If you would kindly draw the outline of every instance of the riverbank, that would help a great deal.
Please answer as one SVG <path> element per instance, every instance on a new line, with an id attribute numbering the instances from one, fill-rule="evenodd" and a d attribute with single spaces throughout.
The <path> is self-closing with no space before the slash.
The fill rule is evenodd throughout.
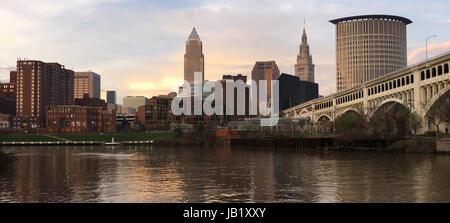
<path id="1" fill-rule="evenodd" d="M 0 142 L 14 142 L 18 143 L 23 142 L 68 142 L 111 142 L 113 137 L 115 142 L 132 141 L 149 141 L 166 140 L 172 138 L 172 134 L 169 132 L 154 132 L 150 133 L 126 133 L 104 134 L 47 134 L 43 135 L 31 134 L 22 134 L 0 135 Z"/>
<path id="2" fill-rule="evenodd" d="M 217 137 L 211 134 L 207 137 L 203 134 L 185 134 L 181 137 L 169 132 L 154 132 L 150 133 L 127 133 L 105 134 L 64 134 L 42 135 L 25 134 L 5 135 L 0 136 L 0 144 L 6 146 L 35 146 L 42 145 L 53 146 L 64 145 L 68 146 L 91 145 L 104 146 L 106 142 L 111 142 L 113 138 L 115 142 L 125 146 L 134 145 L 177 146 L 198 146 L 221 147 L 244 147 L 262 149 L 310 149 L 319 150 L 352 151 L 358 152 L 362 151 L 398 153 L 423 153 L 427 154 L 436 153 L 436 137 L 424 135 L 413 136 L 412 138 L 394 141 L 385 140 L 363 139 L 344 138 L 333 136 L 316 136 L 294 137 L 290 138 L 282 137 L 242 138 Z"/>

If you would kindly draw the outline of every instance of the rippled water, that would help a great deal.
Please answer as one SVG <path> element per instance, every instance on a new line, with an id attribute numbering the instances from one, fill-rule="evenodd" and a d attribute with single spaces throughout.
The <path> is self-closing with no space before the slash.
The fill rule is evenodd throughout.
<path id="1" fill-rule="evenodd" d="M 249 150 L 222 148 L 179 148 L 125 147 L 113 148 L 103 147 L 18 147 L 2 149 L 8 153 L 14 153 L 18 159 L 14 165 L 0 172 L 0 202 L 450 202 L 450 156 L 442 155 L 354 153 L 294 152 L 278 152 L 253 149 Z"/>

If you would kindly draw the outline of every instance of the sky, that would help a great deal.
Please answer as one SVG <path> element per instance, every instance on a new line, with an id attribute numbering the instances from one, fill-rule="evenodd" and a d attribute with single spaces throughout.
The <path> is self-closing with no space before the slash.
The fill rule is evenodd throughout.
<path id="1" fill-rule="evenodd" d="M 324 96 L 336 92 L 335 39 L 335 27 L 328 20 L 342 17 L 369 14 L 386 14 L 402 16 L 410 19 L 414 22 L 407 27 L 408 65 L 425 59 L 425 38 L 433 34 L 438 36 L 429 40 L 428 53 L 430 57 L 450 51 L 450 0 L 438 1 L 371 1 L 363 0 L 325 1 L 249 0 L 176 0 L 165 1 L 141 0 L 0 0 L 0 81 L 9 81 L 9 70 L 15 70 L 17 58 L 22 58 L 60 63 L 75 71 L 93 71 L 101 75 L 101 90 L 117 90 L 119 104 L 123 97 L 130 95 L 150 97 L 169 93 L 173 82 L 183 79 L 185 43 L 193 27 L 195 27 L 203 43 L 203 50 L 205 58 L 205 80 L 220 80 L 223 74 L 241 74 L 250 76 L 255 61 L 275 60 L 281 72 L 293 74 L 304 22 L 306 19 L 306 30 L 315 69 L 315 78 L 319 86 L 319 93 Z"/>

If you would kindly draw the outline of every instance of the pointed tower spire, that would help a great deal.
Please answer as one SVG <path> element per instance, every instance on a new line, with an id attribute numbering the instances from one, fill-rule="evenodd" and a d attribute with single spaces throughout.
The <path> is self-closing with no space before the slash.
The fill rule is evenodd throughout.
<path id="1" fill-rule="evenodd" d="M 302 39 L 302 43 L 303 45 L 307 44 L 307 38 L 305 30 L 305 26 L 303 29 Z"/>
<path id="2" fill-rule="evenodd" d="M 301 43 L 299 47 L 299 53 L 297 56 L 297 63 L 294 65 L 295 71 L 296 76 L 300 77 L 300 80 L 312 82 L 314 82 L 314 65 L 312 62 L 312 57 L 309 50 L 309 46 L 307 42 L 306 27 L 305 21 L 304 19 L 304 24 Z"/>
<path id="3" fill-rule="evenodd" d="M 193 39 L 200 40 L 200 39 L 199 35 L 198 35 L 196 30 L 194 26 L 193 29 L 191 33 L 188 38 L 189 40 Z"/>

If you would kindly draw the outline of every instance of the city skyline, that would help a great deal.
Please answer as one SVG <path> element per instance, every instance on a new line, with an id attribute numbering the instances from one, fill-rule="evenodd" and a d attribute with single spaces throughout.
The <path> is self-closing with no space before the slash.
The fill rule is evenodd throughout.
<path id="1" fill-rule="evenodd" d="M 328 20 L 347 16 L 367 14 L 389 14 L 407 17 L 414 22 L 408 27 L 407 48 L 408 64 L 424 59 L 425 38 L 436 33 L 437 37 L 429 40 L 429 57 L 434 56 L 450 49 L 450 26 L 450 17 L 445 13 L 450 4 L 444 1 L 426 2 L 409 2 L 403 1 L 392 3 L 383 2 L 371 3 L 371 7 L 367 7 L 367 1 L 347 1 L 340 3 L 300 1 L 295 3 L 284 1 L 265 1 L 263 5 L 255 1 L 229 1 L 150 3 L 139 1 L 115 1 L 108 3 L 101 1 L 74 1 L 67 4 L 48 0 L 39 2 L 5 1 L 0 2 L 0 26 L 8 35 L 0 36 L 0 81 L 8 80 L 9 70 L 14 70 L 17 57 L 46 61 L 56 61 L 75 71 L 94 70 L 102 75 L 102 90 L 109 89 L 118 91 L 118 98 L 129 95 L 144 95 L 148 97 L 169 93 L 172 82 L 183 79 L 183 57 L 186 37 L 194 25 L 202 35 L 205 58 L 205 80 L 219 80 L 222 74 L 242 73 L 249 77 L 255 61 L 275 60 L 281 72 L 292 73 L 301 37 L 304 18 L 308 34 L 308 40 L 316 69 L 315 73 L 316 81 L 319 85 L 320 94 L 327 95 L 336 91 L 335 80 L 335 28 Z M 59 27 L 54 29 L 48 27 Z"/>

